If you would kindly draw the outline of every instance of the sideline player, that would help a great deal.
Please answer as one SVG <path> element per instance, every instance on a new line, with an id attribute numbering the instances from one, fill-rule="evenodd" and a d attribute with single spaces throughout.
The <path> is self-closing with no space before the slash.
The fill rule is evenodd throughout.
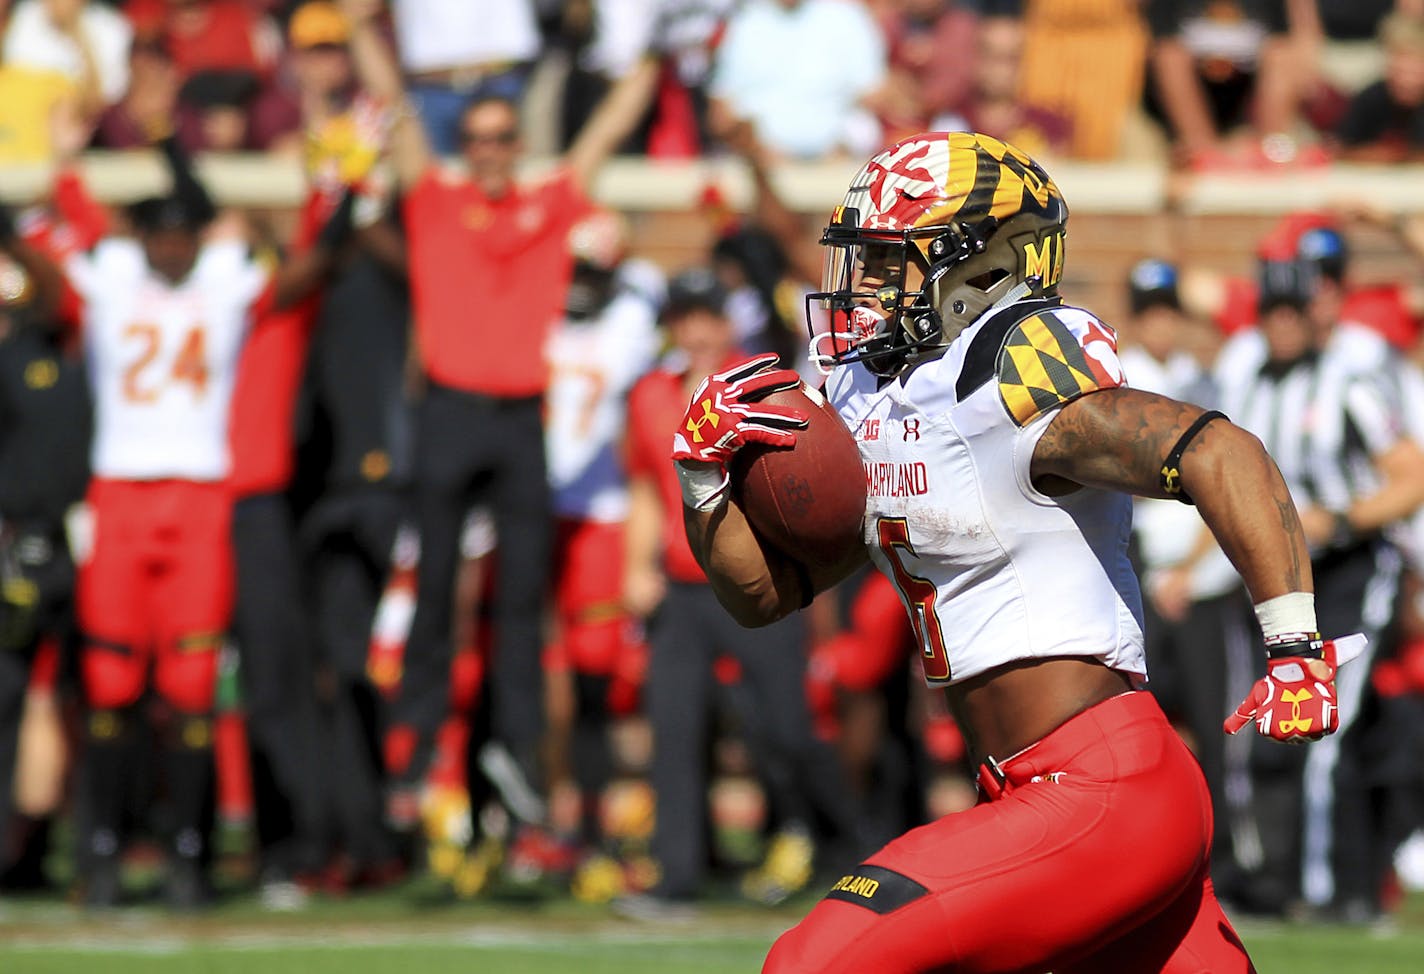
<path id="1" fill-rule="evenodd" d="M 252 322 L 305 296 L 321 281 L 332 250 L 350 227 L 349 193 L 313 248 L 271 272 L 251 259 L 242 240 L 203 238 L 214 211 L 204 190 L 175 167 L 176 193 L 136 203 L 129 211 L 138 239 L 105 238 L 90 252 L 73 254 L 64 263 L 65 277 L 83 302 L 83 340 L 95 403 L 89 500 L 93 515 L 93 549 L 78 573 L 77 609 L 84 642 L 80 668 L 88 699 L 86 796 L 92 821 L 81 841 L 87 867 L 86 901 L 92 906 L 113 906 L 119 895 L 118 861 L 129 772 L 125 755 L 142 713 L 136 707 L 149 684 L 174 713 L 161 747 L 171 826 L 165 896 L 172 907 L 193 908 L 207 900 L 205 819 L 211 790 L 212 720 L 218 648 L 228 624 L 232 597 L 228 417 L 237 361 Z"/>
<path id="2" fill-rule="evenodd" d="M 870 496 L 863 528 L 870 559 L 896 583 L 916 631 L 927 681 L 943 687 L 979 765 L 980 805 L 900 836 L 841 879 L 803 922 L 776 942 L 765 971 L 1093 971 L 1248 972 L 1253 966 L 1213 895 L 1207 866 L 1212 824 L 1209 795 L 1197 764 L 1146 691 L 1139 589 L 1126 557 L 1132 494 L 1193 500 L 1248 584 L 1271 656 L 1267 673 L 1227 725 L 1236 730 L 1251 720 L 1277 740 L 1311 740 L 1333 731 L 1336 646 L 1316 634 L 1308 551 L 1290 494 L 1260 442 L 1215 413 L 1124 386 L 1113 332 L 1088 312 L 1059 303 L 1067 206 L 1045 170 L 1016 149 L 980 134 L 928 132 L 883 149 L 859 172 L 821 240 L 831 249 L 822 293 L 836 326 L 812 346 L 833 367 L 825 392 L 856 436 L 865 463 L 925 464 L 925 490 Z M 755 399 L 797 381 L 762 357 L 712 377 L 693 396 L 689 417 L 711 408 L 725 432 L 715 441 L 674 440 L 689 539 L 724 605 L 743 625 L 762 625 L 791 613 L 867 558 L 859 549 L 838 565 L 804 565 L 760 543 L 727 493 L 726 462 L 746 441 L 790 445 L 805 417 Z"/>
<path id="3" fill-rule="evenodd" d="M 599 820 L 600 798 L 614 775 L 609 694 L 619 665 L 635 638 L 633 618 L 622 607 L 624 531 L 630 502 L 620 452 L 628 392 L 655 361 L 662 338 L 657 325 L 658 293 L 663 285 L 656 268 L 626 259 L 628 229 L 621 215 L 599 208 L 573 227 L 568 237 L 575 263 L 563 319 L 552 331 L 546 352 L 551 369 L 545 439 L 556 524 L 554 556 L 556 636 L 545 655 L 546 665 L 571 681 L 574 710 L 567 763 L 581 798 L 577 842 L 582 857 L 573 884 L 576 896 L 592 895 L 594 876 L 614 877 L 617 868 L 606 855 Z M 640 289 L 637 275 L 650 278 Z M 610 887 L 598 895 L 619 891 Z"/>

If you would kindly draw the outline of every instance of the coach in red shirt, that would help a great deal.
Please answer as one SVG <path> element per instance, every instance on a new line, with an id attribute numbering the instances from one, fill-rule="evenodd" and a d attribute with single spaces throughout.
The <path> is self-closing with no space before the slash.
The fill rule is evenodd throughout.
<path id="1" fill-rule="evenodd" d="M 737 695 L 741 722 L 751 741 L 776 830 L 763 865 L 745 876 L 741 891 L 750 898 L 775 904 L 803 887 L 811 880 L 813 847 L 809 823 L 816 815 L 853 840 L 857 809 L 836 756 L 813 735 L 805 689 L 807 634 L 799 613 L 760 629 L 743 629 L 723 610 L 688 544 L 683 524 L 683 502 L 675 467 L 667 459 L 670 441 L 694 390 L 705 376 L 744 358 L 726 313 L 726 294 L 711 270 L 693 269 L 672 279 L 663 316 L 672 349 L 662 366 L 642 378 L 629 395 L 626 449 L 630 494 L 624 591 L 629 610 L 647 618 L 650 655 L 646 703 L 654 741 L 651 777 L 659 810 L 651 847 L 661 869 L 660 882 L 649 895 L 623 898 L 619 911 L 642 919 L 672 916 L 700 892 L 706 867 L 707 717 L 715 698 L 714 662 L 722 655 L 737 659 L 747 691 Z"/>
<path id="2" fill-rule="evenodd" d="M 552 173 L 534 182 L 515 178 L 521 154 L 518 106 L 500 98 L 476 99 L 461 118 L 462 171 L 441 167 L 402 89 L 398 68 L 374 20 L 382 5 L 371 0 L 344 0 L 343 7 L 352 23 L 351 49 L 359 77 L 369 92 L 394 107 L 397 117 L 391 143 L 392 160 L 403 190 L 416 341 L 427 386 L 418 421 L 415 467 L 415 509 L 421 544 L 416 613 L 407 645 L 403 684 L 393 720 L 413 727 L 417 744 L 401 784 L 414 786 L 427 768 L 434 731 L 445 714 L 451 645 L 452 592 L 462 520 L 472 503 L 485 502 L 493 508 L 500 538 L 490 701 L 494 736 L 512 750 L 521 771 L 532 782 L 542 728 L 541 625 L 549 574 L 552 522 L 543 448 L 542 399 L 548 379 L 543 344 L 561 312 L 572 268 L 566 234 L 589 207 L 585 189 L 598 166 L 641 118 L 656 81 L 656 64 L 648 60 L 617 85 Z"/>

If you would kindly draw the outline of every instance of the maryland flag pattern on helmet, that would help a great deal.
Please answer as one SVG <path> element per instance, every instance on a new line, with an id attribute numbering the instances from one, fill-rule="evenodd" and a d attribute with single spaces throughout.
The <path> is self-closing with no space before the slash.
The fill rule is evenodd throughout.
<path id="1" fill-rule="evenodd" d="M 863 229 L 892 231 L 955 222 L 975 224 L 989 216 L 1001 221 L 1022 212 L 1066 210 L 1061 194 L 1049 175 L 1025 153 L 989 136 L 972 133 L 926 133 L 905 139 L 874 156 L 855 178 L 843 205 L 860 211 Z"/>
<path id="2" fill-rule="evenodd" d="M 1120 386 L 1125 382 L 1117 356 L 1116 337 L 1112 330 L 1085 312 L 1073 307 L 1041 312 L 1026 318 L 1009 331 L 1000 354 L 998 376 L 1000 398 L 1017 425 L 1024 426 L 1043 413 L 1089 392 Z"/>

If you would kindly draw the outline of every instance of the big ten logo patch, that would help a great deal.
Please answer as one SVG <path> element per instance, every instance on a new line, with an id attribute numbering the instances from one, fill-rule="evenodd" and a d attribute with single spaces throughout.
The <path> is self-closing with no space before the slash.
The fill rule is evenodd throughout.
<path id="1" fill-rule="evenodd" d="M 882 421 L 876 417 L 875 419 L 867 419 L 862 422 L 858 431 L 858 438 L 863 441 L 876 441 L 880 440 Z"/>

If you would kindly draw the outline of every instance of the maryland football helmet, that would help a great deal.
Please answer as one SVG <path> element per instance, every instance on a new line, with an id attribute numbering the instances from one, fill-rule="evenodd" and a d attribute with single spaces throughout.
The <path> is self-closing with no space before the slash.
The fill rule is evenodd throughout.
<path id="1" fill-rule="evenodd" d="M 1018 149 L 982 134 L 941 132 L 915 135 L 880 151 L 858 172 L 819 241 L 827 248 L 822 290 L 806 297 L 812 359 L 823 368 L 859 361 L 876 374 L 890 376 L 950 341 L 998 302 L 1019 297 L 1055 295 L 1062 270 L 1067 207 L 1060 192 L 1043 168 Z M 924 275 L 914 291 L 907 289 L 907 276 L 913 262 Z M 830 330 L 817 333 L 829 312 Z"/>

